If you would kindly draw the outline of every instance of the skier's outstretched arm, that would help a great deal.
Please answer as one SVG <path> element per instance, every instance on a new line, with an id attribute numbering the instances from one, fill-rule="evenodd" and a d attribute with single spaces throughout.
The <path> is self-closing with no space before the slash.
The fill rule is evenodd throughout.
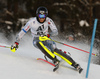
<path id="1" fill-rule="evenodd" d="M 21 38 L 25 35 L 30 28 L 29 22 L 27 23 L 26 24 L 16 37 L 16 39 L 13 45 L 11 45 L 11 50 L 15 49 L 16 51 L 18 48 L 19 42 Z"/>

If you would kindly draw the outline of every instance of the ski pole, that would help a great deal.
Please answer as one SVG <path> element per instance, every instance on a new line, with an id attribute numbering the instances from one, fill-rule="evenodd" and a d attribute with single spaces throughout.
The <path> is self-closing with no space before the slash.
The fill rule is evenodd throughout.
<path id="1" fill-rule="evenodd" d="M 10 48 L 11 51 L 14 52 L 17 50 L 15 48 L 11 49 L 11 47 L 5 46 L 0 45 L 0 47 L 9 48 Z"/>
<path id="2" fill-rule="evenodd" d="M 0 47 L 8 48 L 12 48 L 11 47 L 5 46 L 0 45 Z"/>
<path id="3" fill-rule="evenodd" d="M 39 39 L 40 41 L 44 41 L 49 40 L 53 41 L 66 46 L 79 50 L 84 52 L 89 53 L 89 52 L 82 49 L 77 48 L 73 46 L 66 44 L 63 43 L 58 41 L 54 40 L 51 39 L 46 36 L 41 37 L 40 35 Z M 92 53 L 92 55 L 97 56 L 96 54 Z"/>
<path id="4" fill-rule="evenodd" d="M 89 53 L 89 52 L 82 49 L 80 49 L 70 45 L 62 43 L 63 42 L 56 41 L 51 39 L 51 41 L 53 41 L 66 46 L 79 50 L 84 52 Z M 96 54 L 92 53 L 92 55 L 97 56 Z"/>

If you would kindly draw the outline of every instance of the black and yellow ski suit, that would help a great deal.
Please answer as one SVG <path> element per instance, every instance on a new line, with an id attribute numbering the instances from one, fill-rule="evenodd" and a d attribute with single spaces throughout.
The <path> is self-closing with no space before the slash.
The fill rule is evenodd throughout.
<path id="1" fill-rule="evenodd" d="M 56 45 L 55 42 L 54 42 L 50 40 L 40 41 L 38 37 L 33 40 L 33 45 L 38 48 L 49 58 L 55 62 L 57 60 L 58 60 L 55 55 L 59 56 L 60 57 L 70 65 L 76 68 L 75 66 L 76 62 L 68 55 L 66 54 L 62 51 L 60 51 L 57 47 L 56 49 Z"/>

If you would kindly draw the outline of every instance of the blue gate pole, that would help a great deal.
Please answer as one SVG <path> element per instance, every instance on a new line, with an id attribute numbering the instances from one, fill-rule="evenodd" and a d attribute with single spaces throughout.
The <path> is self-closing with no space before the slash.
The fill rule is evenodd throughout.
<path id="1" fill-rule="evenodd" d="M 93 31 L 92 36 L 91 45 L 89 57 L 88 62 L 86 75 L 86 78 L 88 78 L 89 70 L 91 60 L 92 50 L 94 42 L 95 35 L 97 24 L 98 19 L 95 19 Z"/>

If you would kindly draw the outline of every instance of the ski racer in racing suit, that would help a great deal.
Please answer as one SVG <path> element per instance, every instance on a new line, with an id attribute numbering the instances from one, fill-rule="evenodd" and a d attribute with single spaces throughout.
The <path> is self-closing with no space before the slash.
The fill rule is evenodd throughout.
<path id="1" fill-rule="evenodd" d="M 62 58 L 64 60 L 69 64 L 78 70 L 79 69 L 80 69 L 79 63 L 78 65 L 70 56 L 69 56 L 57 48 L 55 42 L 48 40 L 44 41 L 40 41 L 39 38 L 39 36 L 43 35 L 42 34 L 48 37 L 49 38 L 51 37 L 49 36 L 54 36 L 58 35 L 58 31 L 55 24 L 54 23 L 48 16 L 47 18 L 48 12 L 47 8 L 43 7 L 39 7 L 36 12 L 36 17 L 35 17 L 28 21 L 21 31 L 19 33 L 16 38 L 16 40 L 14 44 L 14 45 L 11 46 L 11 49 L 15 49 L 14 48 L 17 50 L 19 43 L 20 39 L 22 38 L 24 34 L 26 34 L 29 29 L 30 29 L 31 33 L 33 37 L 33 45 L 37 48 L 41 50 L 45 55 L 46 56 L 52 60 L 55 65 L 58 65 L 60 61 L 59 61 L 55 55 L 55 54 Z M 50 27 L 51 31 L 49 34 L 48 30 Z"/>

